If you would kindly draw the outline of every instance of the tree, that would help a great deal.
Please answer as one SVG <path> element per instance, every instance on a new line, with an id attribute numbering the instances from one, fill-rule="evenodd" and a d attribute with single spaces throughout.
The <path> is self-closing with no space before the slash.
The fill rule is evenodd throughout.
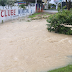
<path id="1" fill-rule="evenodd" d="M 66 0 L 66 4 L 68 10 L 70 10 L 71 4 L 71 0 L 67 0 L 69 1 Z"/>
<path id="2" fill-rule="evenodd" d="M 16 1 L 8 0 L 7 1 L 8 8 L 10 5 L 11 9 L 13 5 L 14 7 L 14 2 Z"/>
<path id="3" fill-rule="evenodd" d="M 69 26 L 69 25 L 72 25 L 72 11 L 68 10 L 59 11 L 59 12 L 53 15 L 50 16 L 47 21 L 48 23 L 50 23 L 50 24 L 47 24 L 48 28 L 47 27 L 48 31 L 52 32 L 51 31 L 54 31 L 55 33 L 61 33 L 62 34 L 72 35 L 72 27 Z M 67 26 L 68 25 L 68 26 Z"/>
<path id="4" fill-rule="evenodd" d="M 20 4 L 22 5 L 19 5 L 19 7 L 25 9 L 25 5 L 24 4 Z"/>
<path id="5" fill-rule="evenodd" d="M 8 5 L 8 7 L 11 6 L 11 9 L 13 5 L 14 7 L 14 2 L 16 1 L 8 0 L 0 0 L 0 5 L 2 6 Z M 3 7 L 3 8 L 4 8 L 5 7 Z"/>
<path id="6" fill-rule="evenodd" d="M 7 2 L 7 0 L 0 0 L 0 4 L 1 6 L 5 6 Z"/>
<path id="7" fill-rule="evenodd" d="M 71 7 L 71 0 L 69 0 L 69 4 L 68 9 L 69 11 Z"/>
<path id="8" fill-rule="evenodd" d="M 61 10 L 61 3 L 59 3 L 58 6 Z"/>

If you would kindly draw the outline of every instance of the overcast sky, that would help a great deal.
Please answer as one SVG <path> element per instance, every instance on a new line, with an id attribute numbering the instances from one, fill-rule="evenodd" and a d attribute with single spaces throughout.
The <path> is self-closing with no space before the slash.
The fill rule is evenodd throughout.
<path id="1" fill-rule="evenodd" d="M 50 3 L 54 3 L 54 0 L 51 0 Z M 64 1 L 65 2 L 67 0 L 62 0 L 62 3 Z M 68 0 L 68 1 L 69 1 L 70 0 Z M 72 1 L 72 0 L 71 0 L 71 1 Z"/>
<path id="2" fill-rule="evenodd" d="M 55 4 L 54 0 L 51 0 L 49 3 Z M 62 3 L 64 1 L 65 2 L 67 0 L 62 0 Z M 71 0 L 71 1 L 72 1 L 72 0 Z"/>

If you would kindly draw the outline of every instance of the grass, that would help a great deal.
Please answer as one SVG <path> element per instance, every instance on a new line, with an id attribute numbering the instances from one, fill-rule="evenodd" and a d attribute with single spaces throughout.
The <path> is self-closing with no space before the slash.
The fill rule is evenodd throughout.
<path id="1" fill-rule="evenodd" d="M 36 13 L 32 15 L 29 16 L 29 18 L 33 18 L 38 16 L 39 18 L 39 14 L 41 16 L 47 16 L 52 14 L 45 13 L 41 12 L 43 13 Z"/>
<path id="2" fill-rule="evenodd" d="M 72 65 L 68 65 L 68 66 L 60 68 L 53 70 L 47 72 L 72 72 Z"/>
<path id="3" fill-rule="evenodd" d="M 2 23 L 3 25 L 3 21 L 2 19 Z"/>
<path id="4" fill-rule="evenodd" d="M 51 15 L 47 13 L 44 15 L 43 16 Z"/>
<path id="5" fill-rule="evenodd" d="M 31 18 L 36 17 L 38 15 L 42 13 L 36 13 L 28 17 Z"/>

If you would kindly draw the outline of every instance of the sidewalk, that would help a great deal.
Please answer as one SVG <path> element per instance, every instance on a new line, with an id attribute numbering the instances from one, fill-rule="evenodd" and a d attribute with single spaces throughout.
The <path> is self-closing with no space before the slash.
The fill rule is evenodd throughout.
<path id="1" fill-rule="evenodd" d="M 55 10 L 43 10 L 43 12 L 53 13 L 57 13 L 59 11 Z"/>

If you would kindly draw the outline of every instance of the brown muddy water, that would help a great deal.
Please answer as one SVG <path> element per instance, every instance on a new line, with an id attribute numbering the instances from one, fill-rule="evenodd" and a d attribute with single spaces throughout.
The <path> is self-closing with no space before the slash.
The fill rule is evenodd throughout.
<path id="1" fill-rule="evenodd" d="M 47 24 L 46 20 L 38 20 L 29 22 L 20 21 L 22 22 L 17 21 L 4 23 L 5 24 L 0 24 L 0 72 L 37 72 L 48 71 L 48 70 L 64 66 L 71 63 L 72 57 L 72 36 L 70 35 L 71 36 L 60 34 L 52 33 L 48 32 L 46 28 L 47 28 L 46 24 Z"/>

